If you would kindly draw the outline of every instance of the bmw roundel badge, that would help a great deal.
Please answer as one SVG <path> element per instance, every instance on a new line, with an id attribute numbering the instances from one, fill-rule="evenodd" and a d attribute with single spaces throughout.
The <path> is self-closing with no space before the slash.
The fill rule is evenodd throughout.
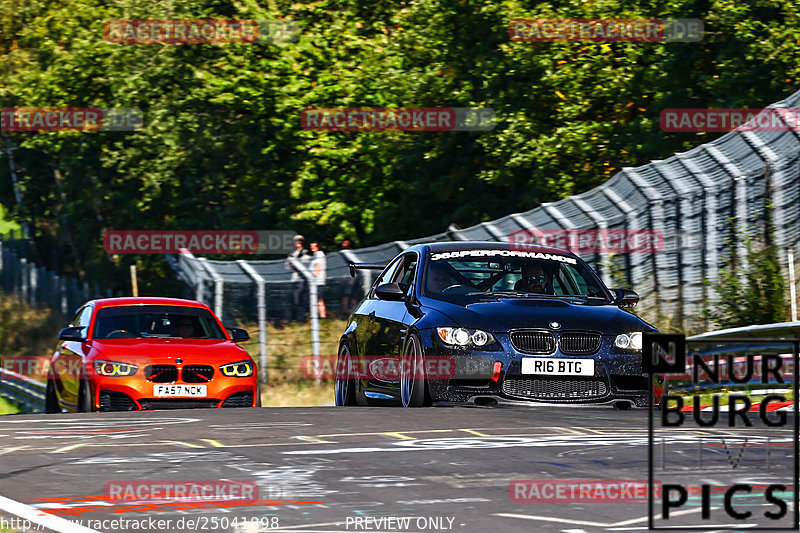
<path id="1" fill-rule="evenodd" d="M 549 323 L 549 327 L 553 329 L 558 329 L 561 327 L 560 323 L 554 321 Z"/>

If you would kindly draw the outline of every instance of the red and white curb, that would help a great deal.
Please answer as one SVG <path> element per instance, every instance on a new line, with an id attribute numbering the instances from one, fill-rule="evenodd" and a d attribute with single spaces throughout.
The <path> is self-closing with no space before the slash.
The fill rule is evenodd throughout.
<path id="1" fill-rule="evenodd" d="M 766 410 L 767 412 L 782 411 L 792 411 L 794 403 L 793 401 L 785 401 L 783 402 L 771 402 L 767 404 Z M 760 402 L 758 403 L 753 403 L 748 411 L 760 411 Z M 685 405 L 680 411 L 693 411 L 693 405 Z M 727 405 L 719 405 L 719 411 L 729 411 L 729 406 Z M 701 408 L 702 412 L 712 411 L 713 407 L 711 406 Z"/>
<path id="2" fill-rule="evenodd" d="M 31 523 L 59 533 L 101 533 L 93 529 L 81 525 L 58 516 L 53 515 L 22 503 L 0 496 L 0 513 L 4 512 L 13 515 Z"/>

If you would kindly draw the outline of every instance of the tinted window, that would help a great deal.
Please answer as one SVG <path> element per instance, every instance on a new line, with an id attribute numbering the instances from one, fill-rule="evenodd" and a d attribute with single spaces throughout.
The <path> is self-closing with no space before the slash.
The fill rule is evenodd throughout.
<path id="1" fill-rule="evenodd" d="M 373 287 L 373 297 L 374 295 L 374 288 L 386 283 L 390 282 L 394 279 L 394 275 L 396 274 L 398 269 L 402 264 L 400 259 L 398 258 L 385 270 L 375 283 Z"/>
<path id="2" fill-rule="evenodd" d="M 401 288 L 407 293 L 409 293 L 413 283 L 416 271 L 417 261 L 417 255 L 414 253 L 410 253 L 402 257 L 402 267 L 397 271 L 393 280 L 400 284 Z"/>
<path id="3" fill-rule="evenodd" d="M 448 300 L 457 297 L 502 293 L 506 296 L 531 296 L 536 295 L 562 297 L 583 297 L 610 300 L 610 294 L 596 275 L 586 264 L 571 256 L 528 251 L 478 249 L 454 252 L 431 252 L 423 282 L 423 294 L 429 297 Z"/>
<path id="4" fill-rule="evenodd" d="M 207 310 L 199 308 L 171 306 L 126 306 L 103 308 L 98 310 L 92 337 L 98 339 L 121 338 L 183 338 L 206 339 L 225 339 L 224 334 L 211 313 Z"/>
<path id="5" fill-rule="evenodd" d="M 70 325 L 75 327 L 82 326 L 88 328 L 91 318 L 92 312 L 92 308 L 89 306 L 85 306 L 79 310 L 73 318 Z M 84 330 L 84 335 L 87 330 Z"/>

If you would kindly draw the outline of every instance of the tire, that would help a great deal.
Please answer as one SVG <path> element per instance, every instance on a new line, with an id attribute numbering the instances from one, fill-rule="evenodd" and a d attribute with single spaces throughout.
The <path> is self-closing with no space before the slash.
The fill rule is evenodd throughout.
<path id="1" fill-rule="evenodd" d="M 95 409 L 91 392 L 91 387 L 89 381 L 83 378 L 80 382 L 78 401 L 78 412 L 94 412 Z"/>
<path id="2" fill-rule="evenodd" d="M 50 378 L 47 379 L 45 402 L 45 412 L 48 414 L 53 414 L 60 413 L 61 411 L 58 400 L 55 390 L 55 386 L 54 381 Z"/>
<path id="3" fill-rule="evenodd" d="M 430 406 L 431 402 L 424 370 L 421 342 L 416 334 L 411 334 L 408 339 L 405 346 L 401 362 L 400 388 L 402 405 L 405 407 L 421 407 Z"/>
<path id="4" fill-rule="evenodd" d="M 340 345 L 336 368 L 337 370 L 335 380 L 335 406 L 353 406 L 357 405 L 355 394 L 355 390 L 356 384 L 354 379 L 350 379 L 347 375 L 351 365 L 351 354 L 349 346 L 345 341 Z M 342 372 L 346 375 L 343 377 L 339 377 Z M 341 373 L 338 369 L 342 369 Z"/>
<path id="5" fill-rule="evenodd" d="M 262 407 L 261 392 L 261 388 L 260 384 L 258 384 L 255 392 L 257 396 L 256 401 L 256 407 Z"/>

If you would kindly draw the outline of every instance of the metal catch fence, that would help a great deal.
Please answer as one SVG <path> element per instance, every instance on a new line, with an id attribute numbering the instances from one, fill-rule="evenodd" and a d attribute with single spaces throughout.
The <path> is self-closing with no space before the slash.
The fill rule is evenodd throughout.
<path id="1" fill-rule="evenodd" d="M 772 228 L 771 243 L 778 248 L 784 273 L 788 275 L 786 259 L 789 252 L 800 253 L 800 128 L 786 120 L 784 131 L 735 131 L 691 150 L 635 168 L 624 168 L 601 186 L 579 195 L 463 229 L 451 226 L 448 231 L 408 241 L 398 241 L 362 249 L 328 253 L 328 278 L 321 292 L 332 313 L 341 313 L 342 292 L 348 291 L 347 261 L 384 263 L 409 246 L 420 242 L 463 240 L 510 242 L 517 233 L 536 230 L 648 230 L 661 233 L 662 247 L 649 253 L 616 253 L 612 250 L 578 251 L 579 255 L 596 269 L 608 286 L 634 288 L 642 298 L 637 310 L 644 318 L 661 323 L 668 321 L 687 330 L 710 326 L 699 317 L 701 309 L 718 300 L 712 285 L 734 258 L 743 273 L 747 267 L 746 236 L 763 235 L 767 227 Z M 257 315 L 256 280 L 242 265 L 248 264 L 263 280 L 267 320 L 290 320 L 297 313 L 292 296 L 302 282 L 292 280 L 291 273 L 285 269 L 285 261 L 219 261 L 183 256 L 172 259 L 172 266 L 194 296 L 211 304 L 227 320 L 249 320 Z M 800 107 L 799 91 L 768 109 Z M 361 279 L 359 285 L 369 287 L 370 276 Z"/>

